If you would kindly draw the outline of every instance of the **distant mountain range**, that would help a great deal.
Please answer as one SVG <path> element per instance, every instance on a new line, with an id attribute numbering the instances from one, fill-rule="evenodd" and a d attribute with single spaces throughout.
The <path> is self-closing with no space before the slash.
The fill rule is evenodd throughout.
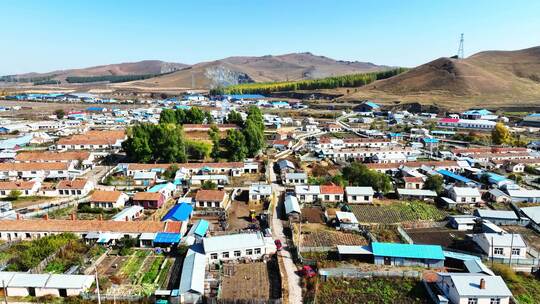
<path id="1" fill-rule="evenodd" d="M 377 65 L 368 62 L 346 61 L 335 60 L 327 57 L 314 55 L 310 53 L 293 53 L 278 56 L 244 57 L 229 57 L 224 59 L 190 65 L 151 60 L 137 62 L 106 65 L 86 68 L 55 71 L 44 73 L 29 73 L 12 76 L 16 79 L 32 79 L 47 77 L 65 83 L 67 77 L 79 77 L 157 74 L 165 74 L 159 76 L 127 83 L 115 84 L 117 86 L 134 86 L 158 88 L 193 88 L 191 87 L 206 89 L 221 85 L 222 86 L 247 82 L 264 82 L 324 78 L 325 77 L 384 70 L 391 67 Z"/>

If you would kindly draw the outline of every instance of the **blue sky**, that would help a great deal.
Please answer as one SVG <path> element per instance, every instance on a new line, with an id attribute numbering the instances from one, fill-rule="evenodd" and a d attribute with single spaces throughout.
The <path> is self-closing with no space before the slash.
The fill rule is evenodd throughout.
<path id="1" fill-rule="evenodd" d="M 34 71 L 41 72 L 57 69 L 84 67 L 95 65 L 152 59 L 188 63 L 213 60 L 229 56 L 278 54 L 307 51 L 337 59 L 367 61 L 389 65 L 414 66 L 442 56 L 456 54 L 460 32 L 465 32 L 465 56 L 489 49 L 512 50 L 540 45 L 540 1 L 458 0 L 447 1 L 437 0 L 382 0 L 376 1 L 350 0 L 290 0 L 246 1 L 228 0 L 214 1 L 192 0 L 164 1 L 84 0 L 49 0 L 45 1 L 1 0 L 0 8 L 0 75 Z"/>

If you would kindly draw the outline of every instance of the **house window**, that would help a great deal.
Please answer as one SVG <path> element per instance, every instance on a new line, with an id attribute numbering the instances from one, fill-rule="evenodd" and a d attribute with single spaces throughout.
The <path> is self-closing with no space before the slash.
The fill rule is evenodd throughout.
<path id="1" fill-rule="evenodd" d="M 229 258 L 229 252 L 222 252 L 222 258 Z"/>
<path id="2" fill-rule="evenodd" d="M 210 257 L 212 260 L 216 260 L 217 258 L 217 253 L 212 253 L 210 256 Z"/>
<path id="3" fill-rule="evenodd" d="M 199 202 L 199 206 L 202 207 L 204 207 L 204 202 Z"/>
<path id="4" fill-rule="evenodd" d="M 354 194 L 352 197 L 353 202 L 354 201 L 358 199 L 357 198 Z"/>
<path id="5" fill-rule="evenodd" d="M 253 250 L 251 249 L 246 249 L 246 255 L 252 255 L 253 254 Z"/>
<path id="6" fill-rule="evenodd" d="M 512 255 L 520 255 L 520 249 L 518 248 L 512 248 Z"/>
<path id="7" fill-rule="evenodd" d="M 478 298 L 468 298 L 468 304 L 478 304 Z"/>
<path id="8" fill-rule="evenodd" d="M 261 254 L 261 249 L 259 248 L 255 248 L 254 250 L 255 254 Z"/>
<path id="9" fill-rule="evenodd" d="M 494 248 L 494 255 L 503 255 L 503 248 Z"/>
<path id="10" fill-rule="evenodd" d="M 461 200 L 461 202 L 466 202 L 466 198 L 464 197 L 462 197 Z"/>
<path id="11" fill-rule="evenodd" d="M 476 202 L 476 197 L 473 197 L 472 200 L 473 203 Z"/>
<path id="12" fill-rule="evenodd" d="M 490 304 L 499 304 L 501 303 L 501 299 L 499 298 L 491 298 L 490 300 Z"/>
<path id="13" fill-rule="evenodd" d="M 330 199 L 329 195 L 325 195 L 324 197 L 326 201 L 330 200 Z"/>
<path id="14" fill-rule="evenodd" d="M 241 255 L 241 251 L 234 251 L 234 256 L 236 257 L 240 257 Z"/>
<path id="15" fill-rule="evenodd" d="M 339 195 L 335 195 L 335 200 L 339 200 L 340 196 L 339 198 Z"/>
<path id="16" fill-rule="evenodd" d="M 369 201 L 369 196 L 364 196 L 364 201 Z"/>

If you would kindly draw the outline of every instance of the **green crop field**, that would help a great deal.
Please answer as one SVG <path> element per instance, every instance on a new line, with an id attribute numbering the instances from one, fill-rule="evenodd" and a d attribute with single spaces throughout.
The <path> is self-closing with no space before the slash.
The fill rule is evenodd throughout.
<path id="1" fill-rule="evenodd" d="M 352 211 L 360 223 L 378 223 L 385 224 L 405 222 L 411 221 L 426 220 L 441 221 L 447 216 L 447 212 L 439 209 L 434 205 L 418 201 L 413 201 L 409 202 L 398 202 L 388 205 L 381 206 L 373 205 L 350 205 Z"/>

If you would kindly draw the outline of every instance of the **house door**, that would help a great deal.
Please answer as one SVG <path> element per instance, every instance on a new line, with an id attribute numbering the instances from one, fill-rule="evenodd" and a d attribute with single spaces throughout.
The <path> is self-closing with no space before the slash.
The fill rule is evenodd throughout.
<path id="1" fill-rule="evenodd" d="M 67 290 L 65 289 L 59 289 L 59 293 L 60 297 L 67 297 Z"/>
<path id="2" fill-rule="evenodd" d="M 35 288 L 33 287 L 29 287 L 28 290 L 29 296 L 35 297 L 36 295 Z"/>
<path id="3" fill-rule="evenodd" d="M 384 257 L 384 265 L 391 265 L 391 258 L 389 257 Z"/>

